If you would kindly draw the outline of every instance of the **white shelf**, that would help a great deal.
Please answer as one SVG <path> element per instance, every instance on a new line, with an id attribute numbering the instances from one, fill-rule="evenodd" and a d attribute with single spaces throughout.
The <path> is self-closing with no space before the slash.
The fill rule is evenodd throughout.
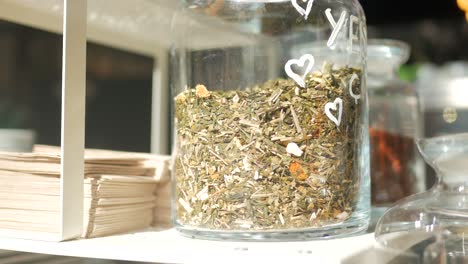
<path id="1" fill-rule="evenodd" d="M 249 263 L 255 261 L 259 263 L 349 263 L 377 263 L 373 259 L 372 250 L 375 237 L 371 234 L 339 239 L 318 241 L 292 242 L 223 242 L 192 239 L 181 236 L 173 229 L 160 231 L 152 230 L 136 233 L 83 240 L 76 240 L 64 242 L 46 242 L 27 240 L 0 238 L 0 249 L 65 256 L 149 262 L 168 263 Z"/>
<path id="2" fill-rule="evenodd" d="M 179 1 L 173 0 L 93 0 L 88 2 L 87 31 L 87 38 L 94 42 L 124 50 L 152 57 L 159 56 L 171 46 L 172 40 L 178 33 L 171 34 L 172 15 L 176 12 Z M 0 18 L 9 21 L 57 33 L 62 33 L 63 0 L 2 0 L 0 4 Z M 219 21 L 213 22 L 210 18 L 199 16 L 185 16 L 173 22 L 179 24 L 190 24 L 190 31 L 193 48 L 206 48 L 219 46 L 234 45 L 234 42 L 241 42 L 245 44 L 251 42 L 253 37 L 235 31 L 227 25 L 219 23 Z M 182 37 L 184 32 L 179 32 Z"/>
<path id="3" fill-rule="evenodd" d="M 129 1 L 113 0 L 94 0 L 88 2 L 88 39 L 95 42 L 110 46 L 153 57 L 158 49 L 169 46 L 169 39 L 163 35 L 158 33 L 166 32 L 170 26 L 170 18 L 174 9 L 174 4 L 170 4 L 177 1 L 158 1 L 136 0 Z M 62 33 L 63 0 L 3 0 L 0 4 L 0 18 L 17 23 L 27 25 L 36 28 L 58 33 Z"/>

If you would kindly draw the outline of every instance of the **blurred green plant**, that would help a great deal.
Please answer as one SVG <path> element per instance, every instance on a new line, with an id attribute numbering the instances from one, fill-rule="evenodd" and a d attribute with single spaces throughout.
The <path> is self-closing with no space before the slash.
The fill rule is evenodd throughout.
<path id="1" fill-rule="evenodd" d="M 419 64 L 405 64 L 407 65 L 402 65 L 399 70 L 398 73 L 399 78 L 405 81 L 411 82 L 415 82 L 417 78 L 417 74 L 419 69 Z"/>

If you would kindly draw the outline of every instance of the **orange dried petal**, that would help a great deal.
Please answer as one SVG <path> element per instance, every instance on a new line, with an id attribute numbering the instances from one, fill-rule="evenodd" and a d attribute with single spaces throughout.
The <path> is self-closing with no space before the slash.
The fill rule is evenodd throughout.
<path id="1" fill-rule="evenodd" d="M 201 84 L 200 84 L 196 86 L 195 90 L 196 90 L 195 92 L 197 97 L 202 98 L 206 98 L 210 96 L 210 93 L 206 87 L 207 86 L 205 86 Z"/>
<path id="2" fill-rule="evenodd" d="M 221 176 L 217 173 L 213 173 L 215 174 L 211 174 L 210 177 L 212 180 L 218 180 L 220 177 Z"/>
<path id="3" fill-rule="evenodd" d="M 302 166 L 297 162 L 294 161 L 290 163 L 290 172 L 292 176 L 298 180 L 303 181 L 307 179 L 308 177 L 307 173 L 306 172 Z"/>
<path id="4" fill-rule="evenodd" d="M 186 101 L 187 97 L 183 94 L 178 94 L 180 95 L 176 96 L 175 100 L 180 103 L 182 103 Z"/>

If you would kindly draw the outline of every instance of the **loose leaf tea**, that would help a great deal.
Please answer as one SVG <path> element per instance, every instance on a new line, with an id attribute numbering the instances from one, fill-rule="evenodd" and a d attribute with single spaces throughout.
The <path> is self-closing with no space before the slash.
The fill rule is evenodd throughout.
<path id="1" fill-rule="evenodd" d="M 183 92 L 175 97 L 175 106 L 177 141 L 177 149 L 175 165 L 177 218 L 182 225 L 215 230 L 266 230 L 320 227 L 331 224 L 341 223 L 351 216 L 355 206 L 359 187 L 359 173 L 357 164 L 360 124 L 360 104 L 348 93 L 360 94 L 362 70 L 348 67 L 334 68 L 329 64 L 324 64 L 322 71 L 313 72 L 305 77 L 305 87 L 301 88 L 292 79 L 275 79 L 257 86 L 235 91 L 216 91 L 201 85 Z M 359 76 L 349 89 L 348 85 L 353 73 Z"/>
<path id="2" fill-rule="evenodd" d="M 371 191 L 372 203 L 375 205 L 387 205 L 395 202 L 417 192 L 416 183 L 416 177 L 414 169 L 416 150 L 413 138 L 402 135 L 396 134 L 383 130 L 372 128 L 369 130 L 370 140 L 371 176 Z"/>

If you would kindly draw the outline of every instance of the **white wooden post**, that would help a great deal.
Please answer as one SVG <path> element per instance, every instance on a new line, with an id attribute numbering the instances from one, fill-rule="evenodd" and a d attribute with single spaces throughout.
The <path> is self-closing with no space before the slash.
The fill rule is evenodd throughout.
<path id="1" fill-rule="evenodd" d="M 158 154 L 169 154 L 169 129 L 171 124 L 169 119 L 170 103 L 169 105 L 170 95 L 168 79 L 169 73 L 169 59 L 168 50 L 164 48 L 160 48 L 156 53 L 154 59 L 155 63 L 154 64 L 152 90 L 152 107 L 151 130 L 151 152 Z"/>
<path id="2" fill-rule="evenodd" d="M 61 127 L 61 153 L 62 157 L 61 164 L 61 232 L 60 239 L 65 240 L 75 238 L 81 235 L 83 228 L 83 194 L 84 160 L 85 118 L 85 96 L 86 74 L 86 38 L 87 16 L 87 0 L 63 0 L 64 5 L 63 24 L 63 53 L 62 76 L 62 112 Z"/>

